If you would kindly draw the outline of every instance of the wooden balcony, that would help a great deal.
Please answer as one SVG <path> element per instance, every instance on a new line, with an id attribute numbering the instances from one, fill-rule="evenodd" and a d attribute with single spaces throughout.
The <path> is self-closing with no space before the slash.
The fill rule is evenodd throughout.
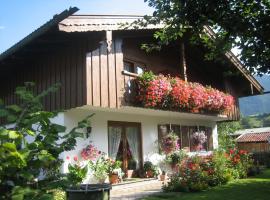
<path id="1" fill-rule="evenodd" d="M 123 95 L 124 102 L 123 100 L 122 106 L 129 107 L 138 107 L 136 103 L 136 94 L 137 94 L 136 90 L 138 89 L 136 84 L 134 80 L 138 77 L 138 74 L 128 72 L 124 70 L 122 73 L 124 81 L 124 91 Z M 240 114 L 238 100 L 239 99 L 235 98 L 235 103 L 230 111 L 223 111 L 218 113 L 208 112 L 202 112 L 196 113 L 186 112 L 184 111 L 182 112 L 170 110 L 166 110 L 166 112 L 176 112 L 189 114 L 196 115 L 210 116 L 214 116 L 217 117 L 217 121 L 230 121 L 239 120 L 240 118 Z M 150 110 L 146 111 L 144 112 L 150 112 L 148 111 Z"/>

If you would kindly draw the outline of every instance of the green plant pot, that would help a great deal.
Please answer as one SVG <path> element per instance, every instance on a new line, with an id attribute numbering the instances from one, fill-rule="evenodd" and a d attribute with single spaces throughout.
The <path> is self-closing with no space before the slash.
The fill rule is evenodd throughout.
<path id="1" fill-rule="evenodd" d="M 80 189 L 72 188 L 66 190 L 67 200 L 109 200 L 110 198 L 110 192 L 111 188 L 112 188 L 110 184 L 89 184 L 85 185 L 81 185 Z"/>

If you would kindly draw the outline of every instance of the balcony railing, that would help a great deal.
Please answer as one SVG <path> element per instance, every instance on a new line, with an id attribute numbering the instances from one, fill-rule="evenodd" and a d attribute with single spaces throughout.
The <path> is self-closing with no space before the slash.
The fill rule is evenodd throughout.
<path id="1" fill-rule="evenodd" d="M 183 107 L 181 109 L 181 104 L 179 108 L 179 109 L 175 106 L 169 105 L 163 107 L 149 104 L 146 104 L 144 101 L 143 104 L 139 98 L 138 100 L 138 92 L 140 85 L 138 88 L 138 85 L 135 80 L 138 79 L 139 75 L 131 72 L 123 71 L 122 73 L 124 77 L 124 87 L 125 85 L 124 94 L 124 104 L 127 106 L 138 106 L 151 108 L 175 111 L 184 112 L 197 113 L 201 114 L 214 115 L 226 115 L 228 120 L 239 120 L 240 116 L 239 111 L 238 101 L 235 97 L 233 103 L 230 104 L 232 105 L 227 105 L 228 108 L 224 108 L 219 110 L 218 111 L 214 104 L 209 103 L 207 104 L 206 109 L 200 108 L 202 109 L 187 109 Z M 225 95 L 223 92 L 217 91 L 215 89 L 211 88 L 214 92 L 220 92 L 217 94 L 223 94 Z M 202 85 L 194 83 L 194 87 L 203 87 Z M 199 91 L 198 95 L 200 95 L 200 90 L 196 89 L 195 94 Z M 155 98 L 155 94 L 153 94 L 154 99 Z M 216 108 L 214 109 L 210 108 L 212 107 Z M 181 99 L 179 103 L 183 102 L 181 101 Z M 225 94 L 228 95 L 229 96 L 231 95 Z M 211 99 L 210 96 L 209 99 Z M 193 107 L 196 108 L 196 106 Z"/>

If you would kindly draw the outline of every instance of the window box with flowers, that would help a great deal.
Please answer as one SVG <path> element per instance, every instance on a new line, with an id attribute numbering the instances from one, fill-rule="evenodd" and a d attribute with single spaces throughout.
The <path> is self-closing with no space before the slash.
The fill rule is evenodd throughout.
<path id="1" fill-rule="evenodd" d="M 185 112 L 198 113 L 215 113 L 217 114 L 226 111 L 231 111 L 233 107 L 235 102 L 233 96 L 220 91 L 209 86 L 206 87 L 200 84 L 201 83 L 186 82 L 177 77 L 173 77 L 161 75 L 155 75 L 151 72 L 145 72 L 137 78 L 136 81 L 138 90 L 137 91 L 137 105 L 147 108 L 151 108 L 168 110 Z"/>

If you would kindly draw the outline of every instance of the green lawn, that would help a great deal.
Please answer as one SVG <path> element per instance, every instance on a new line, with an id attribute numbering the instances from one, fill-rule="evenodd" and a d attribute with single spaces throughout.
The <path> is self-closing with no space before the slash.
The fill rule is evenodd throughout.
<path id="1" fill-rule="evenodd" d="M 270 170 L 268 169 L 261 174 L 253 178 L 243 179 L 231 182 L 229 184 L 213 188 L 207 191 L 195 193 L 164 193 L 150 197 L 144 199 L 147 200 L 158 200 L 162 199 L 175 200 L 270 200 Z"/>

